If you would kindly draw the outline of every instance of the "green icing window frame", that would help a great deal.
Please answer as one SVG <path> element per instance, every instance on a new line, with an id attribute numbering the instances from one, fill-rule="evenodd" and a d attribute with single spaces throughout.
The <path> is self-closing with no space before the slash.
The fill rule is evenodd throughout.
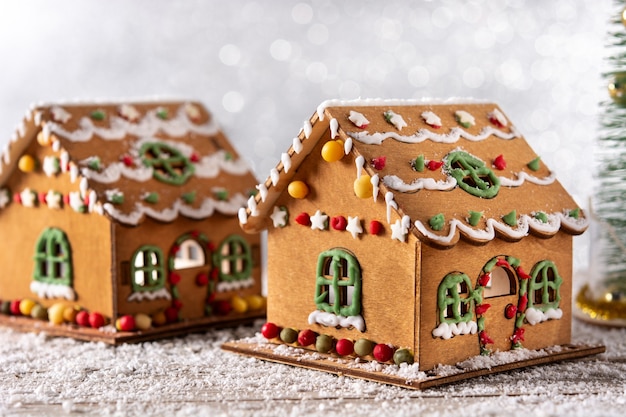
<path id="1" fill-rule="evenodd" d="M 159 181 L 167 184 L 176 185 L 182 185 L 194 174 L 195 168 L 191 161 L 177 149 L 167 144 L 160 142 L 150 142 L 142 145 L 139 150 L 140 157 L 144 165 L 153 168 L 153 177 Z"/>
<path id="2" fill-rule="evenodd" d="M 545 312 L 550 309 L 558 309 L 559 307 L 561 298 L 560 293 L 560 287 L 563 281 L 554 262 L 549 260 L 544 260 L 535 264 L 531 272 L 528 284 L 528 308 L 533 308 Z M 536 302 L 539 298 L 541 302 Z"/>
<path id="3" fill-rule="evenodd" d="M 57 228 L 46 228 L 41 234 L 36 242 L 34 259 L 35 263 L 35 267 L 32 278 L 36 281 L 48 284 L 61 285 L 72 287 L 73 272 L 71 254 L 71 248 L 66 234 L 61 230 Z"/>
<path id="4" fill-rule="evenodd" d="M 131 285 L 133 292 L 157 291 L 163 288 L 165 284 L 165 272 L 163 260 L 164 258 L 161 249 L 152 245 L 143 245 L 133 255 L 130 266 L 131 272 Z M 143 274 L 144 279 L 144 283 L 138 283 L 136 279 L 138 273 Z M 142 257 L 142 265 L 136 265 L 138 257 Z M 152 258 L 154 255 L 154 261 Z"/>
<path id="5" fill-rule="evenodd" d="M 246 239 L 239 235 L 233 234 L 225 238 L 214 253 L 213 258 L 214 266 L 218 268 L 218 273 L 219 281 L 232 282 L 241 281 L 250 278 L 253 266 L 252 254 L 250 246 Z"/>
<path id="6" fill-rule="evenodd" d="M 452 272 L 445 276 L 438 288 L 438 303 L 439 319 L 440 323 L 457 324 L 463 322 L 470 322 L 474 315 L 474 310 L 475 298 L 480 295 L 473 289 L 471 280 L 465 273 L 457 272 Z M 460 296 L 467 293 L 465 298 Z"/>
<path id="7" fill-rule="evenodd" d="M 314 299 L 317 309 L 345 317 L 361 315 L 361 288 L 362 284 L 361 267 L 355 255 L 345 249 L 339 248 L 335 248 L 322 252 L 318 257 L 317 266 L 315 299 Z M 330 288 L 332 288 L 335 296 L 335 302 L 332 304 L 329 303 Z M 352 287 L 351 303 L 346 303 L 348 297 L 347 292 L 349 287 Z M 333 278 L 328 278 L 331 274 Z"/>
<path id="8" fill-rule="evenodd" d="M 463 151 L 453 151 L 446 156 L 446 172 L 456 180 L 459 187 L 468 193 L 474 196 L 484 198 L 493 198 L 497 196 L 500 186 L 500 181 L 497 175 L 481 160 Z"/>

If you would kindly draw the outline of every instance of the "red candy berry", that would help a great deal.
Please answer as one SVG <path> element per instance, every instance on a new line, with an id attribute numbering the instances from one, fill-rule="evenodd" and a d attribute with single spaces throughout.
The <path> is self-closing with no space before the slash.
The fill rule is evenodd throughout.
<path id="1" fill-rule="evenodd" d="M 517 308 L 516 306 L 512 304 L 508 304 L 505 308 L 505 317 L 508 319 L 514 318 L 517 312 Z"/>
<path id="2" fill-rule="evenodd" d="M 101 313 L 97 312 L 93 312 L 89 314 L 89 325 L 93 328 L 99 328 L 104 326 L 105 325 L 105 321 L 104 317 Z"/>
<path id="3" fill-rule="evenodd" d="M 493 339 L 491 339 L 487 333 L 484 330 L 479 332 L 479 337 L 480 343 L 484 345 L 488 344 L 492 344 L 494 343 Z"/>
<path id="4" fill-rule="evenodd" d="M 215 310 L 216 314 L 221 315 L 227 315 L 231 312 L 232 308 L 231 303 L 227 300 L 223 300 L 221 301 L 217 301 L 215 304 Z"/>
<path id="5" fill-rule="evenodd" d="M 172 302 L 172 307 L 177 308 L 175 309 L 179 310 L 183 307 L 183 303 L 178 299 L 174 299 Z"/>
<path id="6" fill-rule="evenodd" d="M 387 362 L 392 359 L 394 352 L 393 348 L 388 345 L 384 344 L 377 344 L 373 350 L 373 355 L 375 359 L 379 362 Z"/>
<path id="7" fill-rule="evenodd" d="M 300 213 L 295 219 L 296 223 L 297 223 L 304 226 L 311 226 L 310 217 L 307 213 L 303 212 L 304 213 Z"/>
<path id="8" fill-rule="evenodd" d="M 442 161 L 438 161 L 430 160 L 426 165 L 429 170 L 434 171 L 439 169 L 442 167 L 443 163 Z"/>
<path id="9" fill-rule="evenodd" d="M 38 195 L 38 199 L 40 203 L 45 204 L 47 204 L 47 201 L 46 197 L 47 193 L 43 192 L 40 192 Z"/>
<path id="10" fill-rule="evenodd" d="M 11 301 L 10 306 L 10 310 L 11 314 L 19 316 L 20 314 L 21 316 L 20 306 L 21 300 L 18 299 L 16 300 Z"/>
<path id="11" fill-rule="evenodd" d="M 483 303 L 483 304 L 476 305 L 475 309 L 475 313 L 478 315 L 481 315 L 485 313 L 491 306 L 491 305 L 487 303 Z"/>
<path id="12" fill-rule="evenodd" d="M 277 337 L 280 332 L 280 328 L 273 323 L 269 322 L 267 322 L 262 326 L 261 330 L 261 334 L 267 339 L 273 339 Z"/>
<path id="13" fill-rule="evenodd" d="M 354 350 L 354 345 L 352 341 L 347 339 L 341 339 L 337 341 L 335 348 L 336 352 L 341 356 L 346 356 L 352 354 Z"/>
<path id="14" fill-rule="evenodd" d="M 86 310 L 82 310 L 77 313 L 76 318 L 75 317 L 76 322 L 79 326 L 88 327 L 90 326 L 89 319 L 89 314 Z"/>
<path id="15" fill-rule="evenodd" d="M 382 224 L 378 221 L 377 220 L 373 220 L 370 222 L 369 229 L 369 233 L 373 235 L 377 235 L 381 232 L 382 228 Z"/>
<path id="16" fill-rule="evenodd" d="M 172 272 L 169 275 L 169 283 L 172 285 L 178 285 L 181 280 L 181 276 L 178 273 Z"/>
<path id="17" fill-rule="evenodd" d="M 209 278 L 207 274 L 205 273 L 199 273 L 196 277 L 196 284 L 199 286 L 205 286 L 208 284 L 209 280 Z"/>
<path id="18" fill-rule="evenodd" d="M 347 225 L 347 221 L 345 217 L 341 216 L 337 216 L 331 218 L 330 224 L 333 229 L 336 230 L 342 231 L 346 229 Z"/>
<path id="19" fill-rule="evenodd" d="M 379 170 L 381 170 L 385 167 L 386 163 L 386 156 L 382 156 L 374 158 L 371 160 L 371 164 L 375 169 Z"/>
<path id="20" fill-rule="evenodd" d="M 495 168 L 499 170 L 503 170 L 505 169 L 507 164 L 506 163 L 502 154 L 500 154 L 494 159 L 493 164 Z"/>
<path id="21" fill-rule="evenodd" d="M 174 307 L 170 306 L 171 307 L 167 307 L 164 311 L 164 314 L 168 323 L 173 323 L 178 321 L 178 314 L 179 314 L 178 310 Z"/>
<path id="22" fill-rule="evenodd" d="M 306 329 L 299 332 L 298 337 L 298 341 L 299 345 L 304 346 L 308 346 L 314 344 L 316 340 L 317 336 L 317 334 L 313 331 L 309 329 Z"/>

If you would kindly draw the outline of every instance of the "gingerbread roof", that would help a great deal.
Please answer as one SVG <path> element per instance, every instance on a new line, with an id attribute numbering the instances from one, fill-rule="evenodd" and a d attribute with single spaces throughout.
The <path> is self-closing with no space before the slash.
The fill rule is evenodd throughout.
<path id="1" fill-rule="evenodd" d="M 328 101 L 321 104 L 311 119 L 305 122 L 303 129 L 265 182 L 258 185 L 260 193 L 248 201 L 248 208 L 240 211 L 240 220 L 245 230 L 254 231 L 267 227 L 266 219 L 272 212 L 273 204 L 286 187 L 300 164 L 318 141 L 342 139 L 346 156 L 351 153 L 355 162 L 354 177 L 345 179 L 352 182 L 360 175 L 369 175 L 373 190 L 372 199 L 387 206 L 387 211 L 396 211 L 402 218 L 390 224 L 394 239 L 404 240 L 407 233 L 412 233 L 424 242 L 441 247 L 452 247 L 461 237 L 477 244 L 488 242 L 497 237 L 512 241 L 519 240 L 531 233 L 547 238 L 561 231 L 572 234 L 581 234 L 589 223 L 577 205 L 496 104 L 468 100 L 436 102 L 369 99 L 349 101 Z M 364 204 L 363 200 L 355 197 L 355 204 Z M 324 162 L 320 155 L 310 155 L 317 158 Z"/>
<path id="2" fill-rule="evenodd" d="M 173 221 L 180 215 L 195 219 L 205 219 L 216 213 L 233 216 L 246 201 L 256 182 L 246 162 L 238 155 L 217 126 L 211 114 L 199 103 L 178 101 L 156 102 L 76 104 L 50 104 L 33 106 L 2 155 L 0 168 L 0 209 L 12 202 L 51 206 L 45 195 L 56 201 L 53 208 L 71 208 L 77 211 L 101 214 L 126 225 L 137 225 L 147 216 L 163 222 Z M 35 144 L 51 148 L 39 163 L 41 174 L 50 177 L 68 175 L 76 190 L 64 194 L 53 190 L 10 189 L 9 182 L 18 165 L 18 160 Z M 31 195 L 39 196 L 33 202 Z"/>

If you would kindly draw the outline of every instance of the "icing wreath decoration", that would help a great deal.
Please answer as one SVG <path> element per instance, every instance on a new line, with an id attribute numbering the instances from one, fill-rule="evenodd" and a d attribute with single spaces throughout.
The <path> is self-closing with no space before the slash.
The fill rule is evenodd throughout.
<path id="1" fill-rule="evenodd" d="M 446 156 L 446 170 L 449 175 L 455 178 L 460 188 L 472 195 L 483 198 L 494 198 L 498 193 L 500 186 L 500 181 L 490 168 L 487 167 L 484 162 L 464 151 L 455 151 Z"/>
<path id="2" fill-rule="evenodd" d="M 149 142 L 140 147 L 139 153 L 143 164 L 153 169 L 153 177 L 159 181 L 169 184 L 176 185 L 181 185 L 185 183 L 194 172 L 194 167 L 191 161 L 178 150 L 166 144 L 159 142 Z"/>

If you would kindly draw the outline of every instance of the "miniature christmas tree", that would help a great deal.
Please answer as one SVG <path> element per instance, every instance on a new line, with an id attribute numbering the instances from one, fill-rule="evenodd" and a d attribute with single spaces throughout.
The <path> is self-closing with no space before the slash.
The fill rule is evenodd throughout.
<path id="1" fill-rule="evenodd" d="M 592 208 L 595 212 L 596 224 L 592 244 L 592 255 L 591 266 L 594 283 L 583 288 L 577 299 L 578 307 L 592 319 L 602 321 L 611 321 L 615 324 L 626 324 L 626 11 L 623 0 L 615 0 L 616 6 L 620 9 L 615 18 L 611 20 L 607 45 L 611 53 L 608 59 L 609 71 L 603 75 L 608 83 L 608 91 L 610 98 L 600 103 L 600 130 L 596 146 L 596 189 Z"/>

